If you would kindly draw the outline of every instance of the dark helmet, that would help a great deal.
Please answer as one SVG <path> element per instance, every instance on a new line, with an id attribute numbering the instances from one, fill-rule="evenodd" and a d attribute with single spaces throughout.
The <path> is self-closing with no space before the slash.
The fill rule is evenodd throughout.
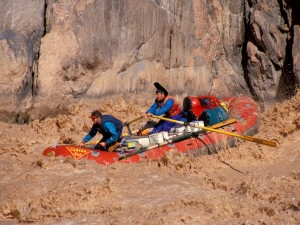
<path id="1" fill-rule="evenodd" d="M 156 93 L 163 93 L 166 97 L 168 95 L 168 91 L 160 84 L 157 82 L 155 82 L 154 85 L 155 86 L 157 90 L 156 89 Z"/>

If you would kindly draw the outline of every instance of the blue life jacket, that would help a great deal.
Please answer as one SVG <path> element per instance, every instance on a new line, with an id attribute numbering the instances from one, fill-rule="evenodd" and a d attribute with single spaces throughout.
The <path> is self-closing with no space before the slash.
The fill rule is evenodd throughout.
<path id="1" fill-rule="evenodd" d="M 106 132 L 103 126 L 106 122 L 110 122 L 113 123 L 116 128 L 116 131 L 119 137 L 121 137 L 122 134 L 123 124 L 121 121 L 114 117 L 110 115 L 103 115 L 101 118 L 101 125 L 99 127 L 99 132 L 105 137 L 109 136 L 110 134 Z"/>

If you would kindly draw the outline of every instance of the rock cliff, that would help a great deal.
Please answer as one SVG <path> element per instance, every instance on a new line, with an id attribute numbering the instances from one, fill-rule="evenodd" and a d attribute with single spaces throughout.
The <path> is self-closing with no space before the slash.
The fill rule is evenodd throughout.
<path id="1" fill-rule="evenodd" d="M 1 121 L 21 117 L 21 122 L 25 122 L 29 118 L 41 118 L 71 103 L 93 99 L 99 101 L 108 96 L 121 96 L 144 99 L 153 96 L 153 82 L 158 81 L 166 85 L 170 93 L 177 96 L 211 94 L 220 97 L 245 94 L 251 96 L 263 106 L 267 102 L 274 102 L 294 95 L 300 81 L 300 18 L 299 14 L 300 2 L 296 0 L 245 0 L 241 1 L 227 0 L 73 0 L 34 0 L 28 1 L 13 0 L 0 2 L 0 66 Z"/>

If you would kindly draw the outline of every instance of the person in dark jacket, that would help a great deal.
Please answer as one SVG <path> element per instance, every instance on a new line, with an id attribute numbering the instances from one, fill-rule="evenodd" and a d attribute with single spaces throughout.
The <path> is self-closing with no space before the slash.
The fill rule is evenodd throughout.
<path id="1" fill-rule="evenodd" d="M 178 103 L 175 98 L 169 95 L 167 90 L 160 84 L 157 82 L 155 82 L 154 85 L 156 88 L 156 97 L 155 101 L 148 111 L 146 112 L 146 116 L 151 116 L 152 114 L 157 116 L 161 116 L 164 115 L 164 117 L 176 120 L 180 120 L 181 118 L 181 109 Z M 168 121 L 162 120 L 160 120 L 154 127 L 154 128 L 151 133 L 157 133 L 163 131 L 167 131 L 169 132 L 172 127 L 176 125 L 177 124 Z"/>
<path id="2" fill-rule="evenodd" d="M 79 146 L 83 146 L 84 144 L 85 143 L 92 139 L 97 133 L 98 131 L 103 136 L 101 140 L 96 144 L 94 148 L 97 150 L 113 151 L 110 149 L 115 146 L 120 142 L 122 138 L 122 134 L 123 124 L 120 120 L 110 115 L 102 115 L 102 113 L 98 110 L 96 110 L 91 113 L 90 119 L 91 118 L 93 122 L 93 125 L 90 131 L 83 139 Z"/>

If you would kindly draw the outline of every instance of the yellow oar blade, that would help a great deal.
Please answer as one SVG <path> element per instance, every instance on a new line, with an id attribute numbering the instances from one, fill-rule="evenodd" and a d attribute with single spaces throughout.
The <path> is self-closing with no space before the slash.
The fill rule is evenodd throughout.
<path id="1" fill-rule="evenodd" d="M 263 144 L 271 147 L 275 147 L 277 146 L 276 142 L 262 139 L 253 137 L 251 136 L 240 135 L 235 133 L 219 130 L 214 129 L 207 127 L 201 127 L 201 129 L 206 130 L 223 134 L 240 138 L 257 143 L 258 144 Z"/>
<path id="2" fill-rule="evenodd" d="M 197 126 L 195 127 L 197 127 L 204 130 L 215 132 L 223 134 L 240 138 L 257 143 L 258 144 L 263 144 L 271 147 L 275 147 L 277 146 L 276 142 L 253 137 L 251 136 L 240 135 L 235 133 L 219 130 L 207 127 Z M 184 122 L 167 118 L 159 116 L 152 115 L 152 117 L 159 119 L 164 120 L 175 123 L 183 125 L 185 124 Z"/>

